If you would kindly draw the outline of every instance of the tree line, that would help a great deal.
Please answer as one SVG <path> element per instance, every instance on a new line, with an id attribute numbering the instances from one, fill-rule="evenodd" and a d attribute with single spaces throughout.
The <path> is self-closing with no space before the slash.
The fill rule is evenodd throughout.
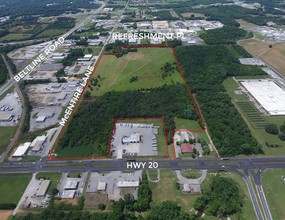
<path id="1" fill-rule="evenodd" d="M 261 149 L 257 142 L 252 136 L 250 131 L 241 116 L 232 103 L 230 98 L 222 84 L 225 79 L 232 76 L 259 75 L 263 75 L 265 74 L 260 68 L 241 65 L 238 60 L 226 46 L 190 46 L 186 47 L 179 47 L 175 49 L 179 60 L 185 72 L 186 80 L 197 100 L 215 145 L 221 156 L 232 156 L 240 154 L 252 154 L 261 153 Z"/>

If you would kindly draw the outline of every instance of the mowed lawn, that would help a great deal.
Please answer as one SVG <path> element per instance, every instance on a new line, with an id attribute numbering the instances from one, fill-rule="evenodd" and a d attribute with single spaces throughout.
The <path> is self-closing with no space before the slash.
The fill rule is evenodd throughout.
<path id="1" fill-rule="evenodd" d="M 17 129 L 17 126 L 12 126 L 14 127 L 0 127 L 0 155 L 3 152 L 10 142 L 12 137 L 13 137 Z"/>
<path id="2" fill-rule="evenodd" d="M 181 75 L 177 70 L 175 61 L 174 57 L 170 48 L 141 48 L 136 52 L 129 52 L 128 54 L 118 58 L 112 55 L 105 55 L 102 59 L 93 77 L 93 78 L 97 78 L 98 75 L 100 75 L 101 79 L 99 83 L 101 87 L 97 86 L 92 92 L 92 96 L 99 96 L 109 91 L 118 91 L 135 90 L 143 88 L 153 88 L 162 86 L 168 84 L 179 83 L 183 83 Z M 167 62 L 172 63 L 175 71 L 163 79 L 161 69 Z M 138 81 L 130 82 L 130 81 L 132 77 L 138 77 Z"/>
<path id="3" fill-rule="evenodd" d="M 0 174 L 0 204 L 3 203 L 13 203 L 17 204 L 18 203 L 28 184 L 32 176 L 31 174 Z"/>
<path id="4" fill-rule="evenodd" d="M 262 178 L 262 182 L 264 191 L 273 219 L 285 219 L 285 208 L 284 210 L 285 204 L 285 181 L 283 180 L 285 177 L 285 169 L 274 169 L 272 170 L 268 170 L 263 173 Z"/>
<path id="5" fill-rule="evenodd" d="M 154 204 L 159 204 L 164 201 L 168 200 L 176 202 L 188 212 L 193 208 L 194 201 L 199 197 L 199 194 L 197 194 L 185 193 L 180 190 L 177 190 L 176 187 L 177 178 L 175 172 L 171 170 L 161 170 L 160 173 L 160 181 L 157 183 L 148 182 L 152 191 L 152 199 Z"/>

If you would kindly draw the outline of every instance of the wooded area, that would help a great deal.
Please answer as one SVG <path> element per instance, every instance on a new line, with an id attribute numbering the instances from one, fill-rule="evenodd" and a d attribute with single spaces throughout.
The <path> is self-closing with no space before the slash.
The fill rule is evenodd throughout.
<path id="1" fill-rule="evenodd" d="M 260 68 L 251 66 L 241 65 L 236 57 L 224 46 L 193 46 L 189 47 L 180 47 L 176 48 L 177 56 L 185 72 L 187 82 L 198 101 L 200 107 L 215 145 L 221 156 L 232 156 L 240 154 L 252 154 L 261 153 L 261 150 L 256 141 L 251 135 L 250 131 L 241 116 L 232 103 L 222 84 L 225 79 L 230 76 L 261 75 L 265 74 Z"/>
<path id="2" fill-rule="evenodd" d="M 84 148 L 91 156 L 95 147 L 95 155 L 106 155 L 107 148 L 111 134 L 112 129 L 115 118 L 128 118 L 141 117 L 164 116 L 165 120 L 169 143 L 171 143 L 172 139 L 170 131 L 175 129 L 174 117 L 196 120 L 197 116 L 190 100 L 188 92 L 183 84 L 174 85 L 151 89 L 143 89 L 139 91 L 113 92 L 109 92 L 102 96 L 96 98 L 85 107 L 77 110 L 67 128 L 57 147 L 58 152 L 72 148 Z"/>

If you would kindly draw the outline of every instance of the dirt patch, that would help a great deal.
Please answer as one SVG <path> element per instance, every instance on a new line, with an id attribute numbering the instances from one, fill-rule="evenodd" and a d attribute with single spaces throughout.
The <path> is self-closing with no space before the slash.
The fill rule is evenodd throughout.
<path id="1" fill-rule="evenodd" d="M 126 60 L 141 60 L 145 59 L 145 55 L 141 53 L 138 52 L 136 53 L 129 52 L 129 53 L 122 57 Z"/>
<path id="2" fill-rule="evenodd" d="M 0 210 L 0 220 L 8 220 L 9 216 L 13 213 L 13 210 Z"/>
<path id="3" fill-rule="evenodd" d="M 256 28 L 259 26 L 252 23 L 245 21 L 242 19 L 236 19 L 236 20 L 241 26 L 242 27 L 246 28 L 247 29 Z"/>
<path id="4" fill-rule="evenodd" d="M 86 193 L 85 198 L 85 203 L 84 207 L 87 209 L 98 210 L 98 205 L 101 203 L 107 206 L 108 201 L 108 194 L 104 193 Z"/>
<path id="5" fill-rule="evenodd" d="M 285 43 L 272 43 L 262 42 L 255 40 L 251 39 L 249 40 L 245 40 L 241 42 L 241 45 L 252 54 L 258 57 L 266 63 L 273 67 L 276 70 L 282 74 L 285 75 L 285 53 L 284 55 L 285 47 Z M 272 48 L 270 48 L 270 45 L 272 45 Z"/>
<path id="6" fill-rule="evenodd" d="M 179 15 L 173 10 L 171 10 L 170 13 L 173 18 L 179 18 Z"/>

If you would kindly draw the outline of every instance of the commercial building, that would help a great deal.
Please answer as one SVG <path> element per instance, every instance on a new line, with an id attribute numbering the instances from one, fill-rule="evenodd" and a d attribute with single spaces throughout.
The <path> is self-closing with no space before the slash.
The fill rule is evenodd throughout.
<path id="1" fill-rule="evenodd" d="M 240 63 L 246 65 L 250 65 L 261 66 L 265 66 L 264 61 L 263 63 L 260 59 L 254 58 L 239 58 Z"/>
<path id="2" fill-rule="evenodd" d="M 46 118 L 46 116 L 38 116 L 36 120 L 37 123 L 41 123 L 45 122 Z"/>
<path id="3" fill-rule="evenodd" d="M 45 197 L 46 194 L 49 188 L 51 181 L 49 180 L 43 180 L 40 185 L 40 186 L 37 191 L 36 194 L 37 197 Z"/>
<path id="4" fill-rule="evenodd" d="M 31 144 L 31 142 L 27 142 L 23 144 L 18 147 L 12 156 L 13 157 L 23 157 L 27 151 Z"/>
<path id="5" fill-rule="evenodd" d="M 107 183 L 104 181 L 99 181 L 97 187 L 97 191 L 105 191 L 107 186 Z"/>
<path id="6" fill-rule="evenodd" d="M 182 145 L 181 143 L 181 152 L 184 153 L 192 153 L 193 152 L 193 148 L 191 144 L 187 143 L 183 143 Z"/>
<path id="7" fill-rule="evenodd" d="M 123 188 L 135 188 L 139 187 L 139 181 L 133 181 L 121 180 L 123 181 L 118 181 L 116 185 L 118 186 L 116 187 Z"/>
<path id="8" fill-rule="evenodd" d="M 78 186 L 79 181 L 78 178 L 67 178 L 64 186 L 64 190 L 76 190 Z"/>
<path id="9" fill-rule="evenodd" d="M 128 136 L 124 136 L 122 139 L 122 144 L 138 143 L 142 142 L 141 141 L 141 134 L 137 132 L 133 133 L 132 133 Z"/>
<path id="10" fill-rule="evenodd" d="M 47 138 L 47 136 L 46 136 L 42 135 L 44 136 L 39 136 L 34 139 L 31 144 L 30 147 L 32 147 L 32 151 L 34 152 L 38 152 L 39 151 L 44 147 L 44 143 L 46 142 Z"/>
<path id="11" fill-rule="evenodd" d="M 62 199 L 73 199 L 75 197 L 76 191 L 77 190 L 67 190 L 63 191 L 63 192 L 61 196 Z"/>
<path id="12" fill-rule="evenodd" d="M 86 54 L 83 58 L 79 58 L 77 59 L 77 63 L 88 62 L 92 59 L 93 55 L 91 54 L 87 55 Z"/>

